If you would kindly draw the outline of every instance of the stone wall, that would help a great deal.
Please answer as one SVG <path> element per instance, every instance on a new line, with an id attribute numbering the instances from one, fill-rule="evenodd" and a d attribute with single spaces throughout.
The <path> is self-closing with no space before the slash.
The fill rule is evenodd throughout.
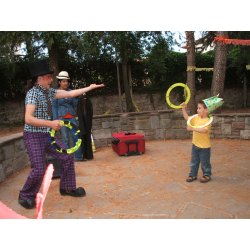
<path id="1" fill-rule="evenodd" d="M 10 136 L 2 137 L 0 139 L 0 183 L 13 174 L 29 166 L 30 166 L 30 162 L 28 154 L 23 141 L 23 133 L 17 133 L 19 134 L 14 134 Z"/>
<path id="2" fill-rule="evenodd" d="M 163 93 L 154 93 L 151 99 L 148 94 L 134 93 L 133 98 L 140 112 L 149 111 L 159 110 L 163 110 L 170 109 L 166 102 L 165 97 L 166 92 Z M 101 115 L 108 111 L 112 114 L 121 113 L 119 105 L 119 97 L 117 92 L 113 95 L 108 95 L 91 97 L 91 101 L 93 106 L 94 115 Z M 24 101 L 19 102 L 10 102 L 0 103 L 0 124 L 3 123 L 24 122 Z M 223 97 L 225 101 L 222 108 L 236 108 L 243 107 L 243 93 L 242 89 L 234 88 L 229 89 L 225 89 Z M 196 93 L 196 101 L 210 97 L 210 90 L 198 90 Z M 173 104 L 178 105 L 182 102 L 177 94 L 171 90 L 170 97 Z M 250 107 L 250 88 L 248 91 L 247 106 Z M 123 109 L 126 113 L 126 103 L 127 102 L 123 101 Z"/>
<path id="3" fill-rule="evenodd" d="M 97 148 L 111 145 L 111 137 L 113 133 L 124 132 L 135 132 L 145 136 L 146 141 L 157 140 L 180 139 L 192 139 L 192 132 L 188 132 L 186 129 L 186 122 L 183 118 L 181 110 L 159 110 L 157 111 L 151 111 L 132 113 L 122 113 L 107 115 L 95 115 L 93 118 L 93 125 L 92 127 L 95 146 Z M 30 165 L 29 158 L 23 142 L 23 133 L 13 135 L 0 138 L 0 183 L 13 174 Z M 228 139 L 243 139 L 250 140 L 250 113 L 245 113 L 243 114 L 213 114 L 214 118 L 210 134 L 211 138 Z"/>
<path id="4" fill-rule="evenodd" d="M 0 124 L 5 123 L 3 124 L 20 123 L 24 124 L 24 118 L 25 108 L 24 99 L 23 101 L 9 102 L 11 101 L 5 102 L 0 102 Z"/>
<path id="5" fill-rule="evenodd" d="M 186 129 L 186 123 L 180 110 L 176 111 L 172 110 L 160 110 L 158 111 L 153 111 L 133 113 L 123 113 L 111 115 L 101 115 L 93 117 L 93 136 L 96 148 L 98 147 L 110 145 L 111 141 L 111 137 L 113 133 L 126 132 L 136 132 L 145 136 L 146 141 L 156 140 L 179 139 L 188 139 L 192 138 L 192 132 L 188 132 Z M 250 113 L 244 113 L 242 114 L 214 114 L 213 117 L 214 118 L 210 135 L 211 138 L 228 139 L 250 139 Z"/>

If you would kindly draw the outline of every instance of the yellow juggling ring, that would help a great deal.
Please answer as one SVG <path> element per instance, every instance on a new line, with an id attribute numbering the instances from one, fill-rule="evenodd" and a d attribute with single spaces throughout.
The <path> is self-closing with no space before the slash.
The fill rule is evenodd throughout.
<path id="1" fill-rule="evenodd" d="M 184 89 L 185 89 L 187 93 L 187 97 L 185 103 L 186 105 L 189 102 L 190 98 L 190 90 L 186 84 L 180 83 L 175 83 L 177 84 L 173 84 L 168 90 L 166 94 L 166 100 L 169 106 L 175 109 L 178 109 L 183 107 L 179 105 L 179 106 L 174 105 L 170 102 L 169 97 L 170 93 L 172 89 L 178 86 L 184 87 Z"/>
<path id="2" fill-rule="evenodd" d="M 55 135 L 55 130 L 51 128 L 49 132 L 49 140 L 53 148 L 58 152 L 68 154 L 74 153 L 80 146 L 82 141 L 79 137 L 78 139 L 78 133 L 80 133 L 80 129 L 79 131 L 77 125 L 74 124 L 69 121 L 65 121 L 61 120 L 60 122 L 63 126 L 68 127 L 68 128 L 73 130 L 74 133 L 76 138 L 76 142 L 74 146 L 75 147 L 73 147 L 69 149 L 64 149 L 59 147 L 61 146 L 57 145 L 57 144 L 54 137 Z"/>

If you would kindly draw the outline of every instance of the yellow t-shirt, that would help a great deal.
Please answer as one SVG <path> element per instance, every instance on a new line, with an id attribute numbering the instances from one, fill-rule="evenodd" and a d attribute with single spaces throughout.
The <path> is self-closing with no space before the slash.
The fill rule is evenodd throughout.
<path id="1" fill-rule="evenodd" d="M 193 136 L 192 143 L 196 146 L 200 148 L 210 148 L 211 146 L 210 139 L 210 135 L 209 133 L 211 129 L 212 125 L 212 123 L 207 126 L 203 128 L 207 129 L 207 133 L 201 133 L 194 131 L 193 132 Z M 199 116 L 195 116 L 192 120 L 191 118 L 190 124 L 194 126 L 201 126 L 206 124 L 209 122 L 210 118 L 201 118 L 201 116 L 197 115 Z"/>

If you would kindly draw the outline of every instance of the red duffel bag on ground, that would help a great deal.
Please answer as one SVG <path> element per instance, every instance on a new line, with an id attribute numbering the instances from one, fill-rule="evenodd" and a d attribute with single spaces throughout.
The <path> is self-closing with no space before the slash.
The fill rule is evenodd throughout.
<path id="1" fill-rule="evenodd" d="M 123 155 L 127 156 L 134 155 L 139 155 L 145 152 L 145 136 L 137 133 L 132 133 L 128 132 L 126 133 L 114 133 L 111 138 L 111 142 L 112 148 L 118 155 Z"/>

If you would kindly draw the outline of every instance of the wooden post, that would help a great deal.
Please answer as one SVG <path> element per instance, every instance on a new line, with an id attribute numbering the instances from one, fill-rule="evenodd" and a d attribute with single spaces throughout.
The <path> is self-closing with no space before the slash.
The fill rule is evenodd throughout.
<path id="1" fill-rule="evenodd" d="M 247 106 L 247 84 L 246 73 L 244 70 L 243 81 L 243 92 L 244 104 L 244 108 L 248 107 Z"/>
<path id="2" fill-rule="evenodd" d="M 132 82 L 131 71 L 131 67 L 129 64 L 128 70 L 129 84 L 130 91 L 132 100 L 133 100 L 132 89 Z"/>
<path id="3" fill-rule="evenodd" d="M 112 34 L 113 41 L 114 43 L 116 58 L 117 75 L 118 83 L 119 100 L 119 102 L 121 113 L 123 113 L 123 108 L 121 94 L 120 79 L 119 69 L 119 65 L 117 53 L 117 48 L 113 33 L 114 32 L 111 32 Z"/>
<path id="4" fill-rule="evenodd" d="M 188 108 L 193 116 L 197 112 L 195 100 L 196 91 L 195 80 L 195 69 L 191 69 L 193 70 L 187 70 L 187 85 L 189 88 L 191 93 L 191 97 L 189 102 L 188 104 Z M 195 67 L 195 48 L 194 35 L 194 31 L 186 31 L 187 49 L 187 67 Z"/>

